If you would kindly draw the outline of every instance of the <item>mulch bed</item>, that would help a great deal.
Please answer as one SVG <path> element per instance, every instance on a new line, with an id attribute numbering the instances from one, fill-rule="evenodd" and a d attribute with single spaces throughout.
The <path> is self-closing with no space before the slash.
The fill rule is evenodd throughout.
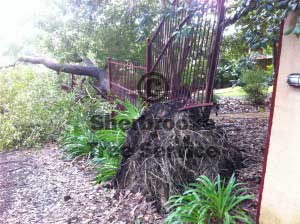
<path id="1" fill-rule="evenodd" d="M 257 206 L 260 185 L 261 179 L 264 156 L 265 144 L 268 126 L 268 118 L 253 118 L 247 119 L 227 118 L 216 122 L 219 125 L 225 125 L 224 129 L 227 130 L 228 139 L 233 145 L 239 148 L 242 154 L 243 159 L 242 163 L 244 168 L 239 169 L 236 174 L 239 182 L 245 183 L 246 187 L 248 188 L 248 192 L 254 196 L 255 200 L 245 205 L 245 210 L 249 212 L 253 219 L 255 218 Z"/>
<path id="2" fill-rule="evenodd" d="M 41 150 L 27 150 L 4 153 L 0 154 L 0 224 L 40 224 L 87 223 L 91 224 L 124 223 L 124 224 L 147 223 L 151 224 L 164 222 L 162 216 L 158 214 L 150 203 L 145 201 L 145 198 L 140 194 L 133 194 L 128 191 L 119 191 L 109 190 L 93 183 L 94 173 L 85 165 L 84 161 L 74 163 L 65 160 L 55 144 L 48 144 Z"/>
<path id="3" fill-rule="evenodd" d="M 265 104 L 265 105 L 258 106 L 254 105 L 250 102 L 243 98 L 238 97 L 232 98 L 234 97 L 221 97 L 218 101 L 219 108 L 218 113 L 222 114 L 241 113 L 253 113 L 260 112 L 265 111 L 263 112 L 268 112 L 270 109 L 269 103 L 270 99 L 267 100 Z"/>
<path id="4" fill-rule="evenodd" d="M 227 132 L 229 141 L 241 151 L 243 159 L 242 163 L 244 168 L 239 169 L 236 174 L 238 181 L 244 183 L 247 188 L 249 193 L 255 197 L 255 200 L 245 205 L 245 210 L 249 212 L 253 219 L 255 219 L 257 207 L 259 191 L 262 173 L 266 140 L 268 127 L 268 115 L 270 110 L 270 106 L 268 103 L 271 99 L 267 100 L 266 105 L 258 107 L 254 105 L 242 98 L 232 98 L 224 97 L 219 100 L 220 106 L 219 114 L 216 120 L 216 124 L 222 126 Z M 226 116 L 227 114 L 231 116 Z"/>

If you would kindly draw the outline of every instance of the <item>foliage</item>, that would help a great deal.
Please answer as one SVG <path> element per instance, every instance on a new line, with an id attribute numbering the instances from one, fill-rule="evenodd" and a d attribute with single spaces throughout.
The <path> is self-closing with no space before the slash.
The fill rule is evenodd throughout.
<path id="1" fill-rule="evenodd" d="M 271 75 L 267 72 L 261 69 L 257 68 L 253 68 L 253 69 L 244 71 L 241 77 L 241 80 L 243 84 L 242 88 L 246 93 L 249 100 L 256 104 L 263 104 L 268 90 L 268 86 L 269 80 Z"/>
<path id="2" fill-rule="evenodd" d="M 86 156 L 90 157 L 97 153 L 98 140 L 97 140 L 92 132 L 88 129 L 84 129 L 77 126 L 73 128 L 72 132 L 71 132 L 64 138 L 63 143 L 63 150 L 72 158 L 74 158 L 80 156 Z"/>
<path id="3" fill-rule="evenodd" d="M 99 140 L 102 142 L 104 150 L 102 155 L 100 159 L 96 159 L 99 166 L 99 173 L 96 178 L 96 182 L 99 183 L 111 179 L 115 174 L 119 166 L 121 159 L 121 148 L 125 141 L 127 136 L 126 129 L 130 127 L 134 120 L 136 120 L 140 115 L 143 109 L 143 104 L 142 106 L 140 99 L 137 107 L 133 105 L 128 101 L 124 101 L 117 100 L 118 105 L 124 109 L 122 110 L 113 111 L 117 113 L 113 120 L 118 124 L 112 129 L 106 129 L 97 131 L 96 134 Z M 124 121 L 126 121 L 126 126 L 124 126 Z"/>
<path id="4" fill-rule="evenodd" d="M 69 109 L 74 107 L 75 98 L 74 94 L 63 92 L 58 88 L 57 81 L 57 75 L 52 73 L 39 70 L 34 70 L 29 67 L 16 67 L 18 68 L 2 70 L 0 74 L 0 134 L 0 150 L 18 149 L 22 147 L 30 147 L 37 146 L 46 141 L 53 140 L 57 138 L 62 130 L 69 115 Z"/>
<path id="5" fill-rule="evenodd" d="M 220 59 L 217 76 L 216 75 L 215 87 L 220 88 L 231 86 L 237 81 L 240 75 L 237 70 L 237 62 L 233 60 L 229 59 Z"/>
<path id="6" fill-rule="evenodd" d="M 118 156 L 113 156 L 111 155 L 105 150 L 102 157 L 95 160 L 94 161 L 98 166 L 98 174 L 95 179 L 96 183 L 101 183 L 109 180 L 114 176 L 116 172 L 119 167 L 121 159 L 120 155 Z"/>
<path id="7" fill-rule="evenodd" d="M 250 54 L 252 55 L 248 55 L 244 57 L 240 57 L 240 58 L 236 60 L 230 59 L 230 57 L 227 58 L 229 59 L 222 58 L 220 59 L 217 77 L 216 78 L 215 86 L 219 88 L 222 88 L 228 86 L 233 86 L 240 85 L 240 79 L 243 72 L 247 69 L 251 69 L 255 67 L 256 65 L 255 58 L 255 54 Z"/>
<path id="8" fill-rule="evenodd" d="M 111 129 L 92 130 L 91 115 L 94 114 L 85 110 L 88 107 L 82 107 L 81 110 L 75 110 L 70 119 L 63 137 L 60 139 L 64 150 L 71 158 L 75 158 L 81 156 L 92 158 L 92 162 L 94 162 L 98 168 L 98 174 L 95 180 L 98 183 L 111 179 L 114 175 L 119 165 L 121 158 L 121 148 L 126 138 L 126 130 L 141 113 L 143 107 L 141 103 L 136 107 L 127 101 L 123 102 L 117 99 L 117 103 L 124 109 L 120 110 L 113 109 L 108 106 L 101 109 L 103 119 L 107 113 L 108 114 L 114 112 L 116 114 L 112 121 L 104 119 L 104 122 L 110 122 L 118 125 L 110 125 Z M 124 126 L 124 121 L 126 121 L 126 126 Z M 107 123 L 103 126 L 107 127 Z"/>
<path id="9" fill-rule="evenodd" d="M 245 188 L 241 188 L 241 184 L 237 183 L 234 176 L 231 177 L 227 184 L 226 184 L 225 180 L 221 180 L 220 176 L 217 177 L 216 182 L 213 182 L 205 176 L 201 176 L 196 183 L 191 184 L 182 195 L 177 195 L 171 196 L 167 204 L 170 205 L 171 212 L 165 222 L 174 224 L 179 223 L 196 223 L 200 224 L 215 223 L 222 223 L 226 224 L 239 223 L 254 223 L 242 210 L 241 206 L 244 201 L 253 199 L 253 197 L 245 194 L 246 190 Z"/>
<path id="10" fill-rule="evenodd" d="M 108 179 L 115 173 L 121 158 L 120 149 L 126 138 L 126 128 L 138 117 L 142 110 L 142 105 L 136 107 L 127 102 L 117 102 L 125 109 L 121 111 L 114 110 L 118 114 L 114 117 L 116 124 L 126 120 L 128 125 L 125 129 L 117 126 L 113 129 L 109 130 L 93 130 L 94 116 L 103 117 L 112 112 L 112 106 L 100 99 L 89 96 L 79 96 L 75 90 L 68 93 L 63 91 L 58 87 L 62 80 L 56 74 L 40 71 L 35 71 L 31 68 L 18 67 L 14 69 L 3 70 L 0 75 L 0 83 L 2 88 L 0 90 L 0 123 L 1 127 L 0 132 L 0 150 L 8 150 L 13 148 L 30 147 L 36 146 L 50 140 L 59 140 L 60 145 L 70 158 L 75 158 L 81 156 L 93 158 L 95 162 L 98 161 L 100 175 L 96 179 L 100 182 Z"/>
<path id="11" fill-rule="evenodd" d="M 300 0 L 285 0 L 281 1 L 263 0 L 256 1 L 250 0 L 239 0 L 234 2 L 228 10 L 229 14 L 233 14 L 237 12 L 247 11 L 247 8 L 250 9 L 248 14 L 244 15 L 241 19 L 237 21 L 237 25 L 241 26 L 246 38 L 248 43 L 251 47 L 254 50 L 262 48 L 266 48 L 269 46 L 273 46 L 278 39 L 281 20 L 287 16 L 289 11 L 296 11 L 300 9 Z"/>
<path id="12" fill-rule="evenodd" d="M 61 59 L 66 60 L 74 60 L 79 56 L 94 59 L 98 64 L 103 66 L 106 62 L 107 57 L 111 57 L 122 60 L 128 59 L 136 61 L 144 62 L 145 54 L 145 43 L 146 37 L 149 37 L 153 26 L 156 25 L 159 14 L 158 2 L 149 0 L 129 1 L 124 0 L 110 1 L 82 1 L 65 0 L 61 1 L 56 1 L 52 8 L 51 12 L 40 19 L 39 26 L 42 32 L 39 38 L 41 47 L 48 53 L 50 52 Z"/>
<path id="13" fill-rule="evenodd" d="M 103 148 L 109 150 L 112 155 L 117 156 L 120 154 L 120 149 L 122 146 L 126 138 L 126 133 L 124 130 L 118 129 L 104 129 L 96 132 L 96 135 L 97 137 L 102 143 Z"/>
<path id="14" fill-rule="evenodd" d="M 0 83 L 1 87 L 0 92 L 0 150 L 8 150 L 13 148 L 32 147 L 37 146 L 47 141 L 58 140 L 63 144 L 65 150 L 69 152 L 72 157 L 84 154 L 88 155 L 97 144 L 97 140 L 90 129 L 92 126 L 92 118 L 95 116 L 103 116 L 111 111 L 109 104 L 98 99 L 82 95 L 81 91 L 64 92 L 60 88 L 63 78 L 54 73 L 29 67 L 16 67 L 18 68 L 2 70 L 0 74 Z"/>
<path id="15" fill-rule="evenodd" d="M 121 129 L 126 129 L 126 123 L 127 124 L 131 125 L 133 121 L 137 119 L 140 115 L 142 112 L 144 106 L 142 100 L 139 98 L 137 102 L 137 106 L 135 106 L 128 101 L 122 101 L 118 100 L 115 102 L 125 109 L 123 110 L 114 111 L 116 112 L 116 117 L 115 115 L 114 119 L 117 123 L 118 127 Z M 124 126 L 125 124 L 125 127 L 122 126 Z"/>
<path id="16" fill-rule="evenodd" d="M 79 156 L 87 156 L 92 157 L 97 154 L 100 147 L 99 141 L 95 135 L 93 128 L 97 126 L 94 123 L 94 117 L 103 117 L 111 112 L 112 107 L 109 103 L 105 102 L 100 99 L 96 98 L 85 97 L 85 98 L 75 102 L 73 107 L 69 109 L 69 115 L 67 120 L 66 120 L 64 129 L 60 136 L 59 141 L 64 151 L 72 158 Z"/>

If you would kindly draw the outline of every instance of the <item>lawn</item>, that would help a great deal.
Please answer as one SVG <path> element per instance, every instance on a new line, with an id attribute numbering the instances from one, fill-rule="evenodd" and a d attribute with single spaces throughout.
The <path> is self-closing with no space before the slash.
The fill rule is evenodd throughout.
<path id="1" fill-rule="evenodd" d="M 218 96 L 229 97 L 245 97 L 246 95 L 246 93 L 244 91 L 241 87 L 237 86 L 238 87 L 232 87 L 221 89 L 217 89 L 213 92 Z M 268 89 L 268 93 L 271 93 L 273 89 L 273 86 L 270 86 Z"/>

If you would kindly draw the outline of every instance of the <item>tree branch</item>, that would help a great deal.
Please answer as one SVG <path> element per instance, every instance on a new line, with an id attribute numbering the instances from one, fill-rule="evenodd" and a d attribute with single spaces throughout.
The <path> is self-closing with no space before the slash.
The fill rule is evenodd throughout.
<path id="1" fill-rule="evenodd" d="M 95 66 L 90 59 L 87 58 L 81 59 L 88 65 L 86 66 L 71 64 L 61 64 L 55 61 L 48 59 L 47 59 L 40 57 L 33 57 L 35 58 L 27 57 L 21 57 L 13 64 L 1 67 L 0 68 L 1 69 L 9 68 L 10 67 L 14 67 L 16 64 L 20 62 L 34 64 L 39 65 L 43 65 L 50 69 L 55 71 L 58 73 L 62 72 L 71 74 L 76 75 L 92 77 L 97 79 L 97 87 L 103 92 L 107 92 L 108 90 L 108 86 L 107 75 L 106 71 Z"/>
<path id="2" fill-rule="evenodd" d="M 5 69 L 12 67 L 15 67 L 16 65 L 16 63 L 12 64 L 11 64 L 3 66 L 0 67 L 0 70 Z"/>
<path id="3" fill-rule="evenodd" d="M 17 62 L 22 62 L 34 64 L 41 64 L 47 67 L 48 68 L 53 70 L 59 73 L 59 72 L 63 72 L 78 75 L 93 77 L 98 78 L 99 74 L 102 70 L 95 66 L 85 66 L 70 64 L 60 64 L 54 61 L 48 59 L 40 58 L 34 58 L 22 57 L 17 60 Z"/>

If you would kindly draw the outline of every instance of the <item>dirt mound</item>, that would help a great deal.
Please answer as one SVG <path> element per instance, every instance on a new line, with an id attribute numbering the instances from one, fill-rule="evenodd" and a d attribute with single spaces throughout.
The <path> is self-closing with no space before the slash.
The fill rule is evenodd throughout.
<path id="1" fill-rule="evenodd" d="M 184 185 L 194 181 L 198 176 L 203 175 L 213 178 L 218 174 L 228 178 L 240 165 L 241 157 L 237 150 L 228 143 L 226 134 L 222 129 L 217 127 L 213 121 L 205 119 L 200 109 L 195 109 L 187 111 L 177 111 L 175 103 L 158 103 L 145 110 L 141 116 L 128 131 L 128 137 L 122 149 L 123 160 L 115 178 L 113 182 L 116 187 L 121 188 L 128 188 L 135 192 L 140 191 L 147 195 L 150 199 L 155 200 L 161 205 L 165 203 L 168 197 L 172 194 L 182 191 Z"/>

